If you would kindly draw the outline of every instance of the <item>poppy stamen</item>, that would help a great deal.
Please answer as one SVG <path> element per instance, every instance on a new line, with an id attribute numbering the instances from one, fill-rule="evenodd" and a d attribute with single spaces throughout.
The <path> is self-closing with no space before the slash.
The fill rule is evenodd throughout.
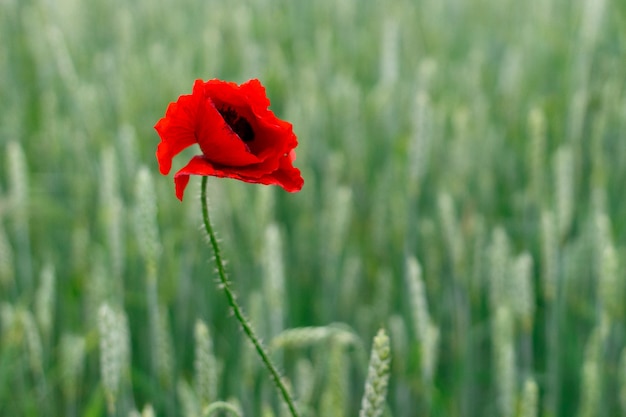
<path id="1" fill-rule="evenodd" d="M 233 132 L 237 134 L 242 141 L 246 142 L 251 142 L 254 138 L 254 132 L 249 122 L 245 118 L 241 116 L 232 108 L 226 107 L 227 108 L 218 109 L 218 111 Z"/>

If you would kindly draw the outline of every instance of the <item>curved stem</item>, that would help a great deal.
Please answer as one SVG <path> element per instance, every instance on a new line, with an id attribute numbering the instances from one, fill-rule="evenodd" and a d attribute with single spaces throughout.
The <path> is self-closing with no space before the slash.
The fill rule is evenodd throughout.
<path id="1" fill-rule="evenodd" d="M 236 297 L 226 277 L 226 273 L 218 242 L 210 222 L 207 201 L 206 192 L 208 177 L 203 176 L 201 187 L 201 199 L 203 220 L 204 226 L 214 253 L 217 270 L 221 284 L 221 287 L 226 295 L 229 304 L 233 311 L 236 318 L 241 325 L 244 332 L 254 346 L 262 361 L 270 373 L 275 383 L 290 411 L 293 417 L 298 417 L 294 402 L 281 378 L 277 369 L 271 361 L 260 340 L 256 335 L 250 324 L 236 300 Z"/>
<path id="2" fill-rule="evenodd" d="M 231 404 L 227 402 L 217 401 L 210 404 L 203 410 L 202 415 L 204 417 L 209 417 L 216 411 L 227 411 L 236 416 L 237 417 L 242 417 L 241 413 L 236 407 Z"/>

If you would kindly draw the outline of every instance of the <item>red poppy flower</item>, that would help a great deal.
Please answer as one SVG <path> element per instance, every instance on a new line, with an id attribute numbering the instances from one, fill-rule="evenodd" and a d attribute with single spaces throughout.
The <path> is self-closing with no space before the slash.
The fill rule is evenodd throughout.
<path id="1" fill-rule="evenodd" d="M 184 149 L 197 143 L 203 153 L 192 158 L 187 165 L 178 171 L 174 177 L 177 197 L 182 201 L 184 191 L 191 175 L 226 177 L 252 183 L 279 185 L 289 192 L 297 192 L 303 187 L 303 180 L 299 170 L 293 166 L 297 139 L 290 123 L 279 119 L 268 108 L 270 104 L 262 84 L 254 78 L 240 85 L 215 79 L 205 82 L 196 79 L 191 95 L 183 95 L 174 103 L 170 103 L 165 116 L 156 123 L 155 127 L 161 139 L 156 154 L 161 173 L 166 176 L 171 168 L 173 158 Z"/>

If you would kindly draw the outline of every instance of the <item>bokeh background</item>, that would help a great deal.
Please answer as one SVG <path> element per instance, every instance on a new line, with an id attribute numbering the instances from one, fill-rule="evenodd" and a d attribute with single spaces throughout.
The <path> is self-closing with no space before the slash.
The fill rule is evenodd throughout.
<path id="1" fill-rule="evenodd" d="M 297 164 L 306 182 L 301 193 L 221 179 L 209 180 L 211 212 L 236 293 L 297 396 L 303 416 L 353 416 L 359 413 L 372 338 L 382 326 L 391 338 L 392 365 L 384 416 L 626 416 L 625 246 L 626 240 L 626 2 L 618 0 L 317 0 L 203 1 L 181 0 L 1 0 L 0 5 L 0 373 L 0 416 L 137 416 L 200 416 L 203 408 L 217 400 L 228 401 L 246 416 L 285 416 L 271 382 L 228 311 L 200 225 L 199 178 L 192 179 L 183 204 L 175 198 L 172 178 L 159 175 L 154 153 L 159 139 L 152 127 L 178 95 L 189 93 L 195 79 L 219 78 L 239 82 L 258 77 L 266 87 L 275 114 L 291 122 L 299 139 Z M 175 160 L 175 170 L 198 150 L 190 149 Z"/>

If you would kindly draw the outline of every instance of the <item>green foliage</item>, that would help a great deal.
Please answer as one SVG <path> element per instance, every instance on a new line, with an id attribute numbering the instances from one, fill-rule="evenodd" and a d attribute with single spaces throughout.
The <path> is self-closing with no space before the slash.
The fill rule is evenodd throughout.
<path id="1" fill-rule="evenodd" d="M 188 414 L 285 415 L 267 373 L 257 362 L 216 287 L 209 251 L 200 229 L 199 179 L 194 177 L 184 203 L 175 198 L 172 178 L 159 176 L 154 153 L 159 139 L 153 127 L 171 101 L 191 90 L 194 79 L 262 80 L 277 115 L 291 122 L 299 139 L 297 164 L 306 182 L 301 193 L 213 178 L 208 182 L 211 214 L 233 286 L 259 334 L 269 343 L 304 416 L 359 414 L 368 368 L 366 347 L 381 326 L 389 330 L 391 361 L 384 416 L 612 416 L 626 413 L 625 293 L 626 215 L 626 5 L 618 0 L 464 0 L 317 0 L 152 1 L 0 0 L 0 261 L 0 415 L 39 416 L 180 416 Z M 181 167 L 194 149 L 175 159 L 173 169 Z"/>

